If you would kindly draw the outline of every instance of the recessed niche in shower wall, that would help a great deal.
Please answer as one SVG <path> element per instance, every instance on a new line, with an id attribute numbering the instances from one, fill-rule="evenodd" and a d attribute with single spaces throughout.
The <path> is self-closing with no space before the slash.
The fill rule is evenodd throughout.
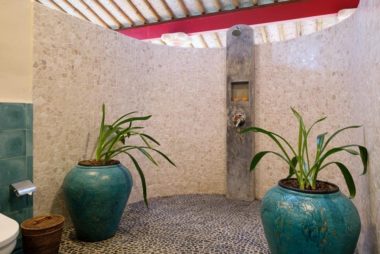
<path id="1" fill-rule="evenodd" d="M 236 82 L 231 82 L 231 101 L 236 102 L 240 101 L 243 102 L 248 102 L 249 100 L 249 82 L 247 81 L 240 81 Z"/>

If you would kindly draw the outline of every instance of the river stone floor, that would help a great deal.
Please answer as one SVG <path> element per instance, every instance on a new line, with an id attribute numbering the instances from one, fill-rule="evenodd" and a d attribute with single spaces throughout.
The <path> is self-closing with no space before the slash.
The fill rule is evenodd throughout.
<path id="1" fill-rule="evenodd" d="M 91 254 L 119 254 L 123 253 L 128 254 L 154 253 L 161 254 L 191 254 L 195 253 L 210 254 L 235 254 L 256 253 L 264 254 L 269 253 L 259 215 L 260 205 L 258 201 L 251 202 L 230 200 L 221 195 L 182 195 L 149 199 L 150 208 L 146 209 L 143 202 L 139 202 L 128 205 L 124 214 L 118 231 L 114 237 L 104 241 L 93 243 L 87 243 L 76 240 L 73 228 L 67 228 L 63 234 L 60 253 Z"/>

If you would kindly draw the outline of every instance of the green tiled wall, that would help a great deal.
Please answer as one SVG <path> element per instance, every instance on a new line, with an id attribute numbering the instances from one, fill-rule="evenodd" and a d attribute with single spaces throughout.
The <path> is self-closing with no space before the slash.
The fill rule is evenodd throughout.
<path id="1" fill-rule="evenodd" d="M 32 104 L 8 103 L 0 103 L 0 212 L 14 219 L 20 223 L 26 219 L 33 216 L 33 198 L 30 196 L 17 197 L 10 191 L 10 185 L 16 182 L 28 179 L 32 180 L 33 176 L 33 151 L 32 153 L 33 141 L 32 129 L 33 123 L 33 111 Z M 21 240 L 19 240 L 16 248 L 15 253 L 21 253 Z M 22 239 L 20 234 L 19 239 Z"/>

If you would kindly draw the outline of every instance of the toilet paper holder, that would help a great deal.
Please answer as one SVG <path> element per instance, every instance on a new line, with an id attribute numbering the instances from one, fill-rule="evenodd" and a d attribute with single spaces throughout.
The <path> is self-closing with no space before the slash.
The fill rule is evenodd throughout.
<path id="1" fill-rule="evenodd" d="M 36 190 L 36 186 L 29 180 L 26 180 L 11 184 L 11 188 L 17 197 L 23 196 L 26 195 L 32 195 Z"/>

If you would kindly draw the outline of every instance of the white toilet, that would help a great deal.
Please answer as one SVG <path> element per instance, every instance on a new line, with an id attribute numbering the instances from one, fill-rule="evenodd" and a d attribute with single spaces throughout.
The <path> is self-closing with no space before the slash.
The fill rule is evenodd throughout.
<path id="1" fill-rule="evenodd" d="M 10 254 L 14 249 L 16 245 L 18 233 L 19 233 L 19 227 L 18 223 L 14 220 L 0 213 L 0 254 Z"/>

